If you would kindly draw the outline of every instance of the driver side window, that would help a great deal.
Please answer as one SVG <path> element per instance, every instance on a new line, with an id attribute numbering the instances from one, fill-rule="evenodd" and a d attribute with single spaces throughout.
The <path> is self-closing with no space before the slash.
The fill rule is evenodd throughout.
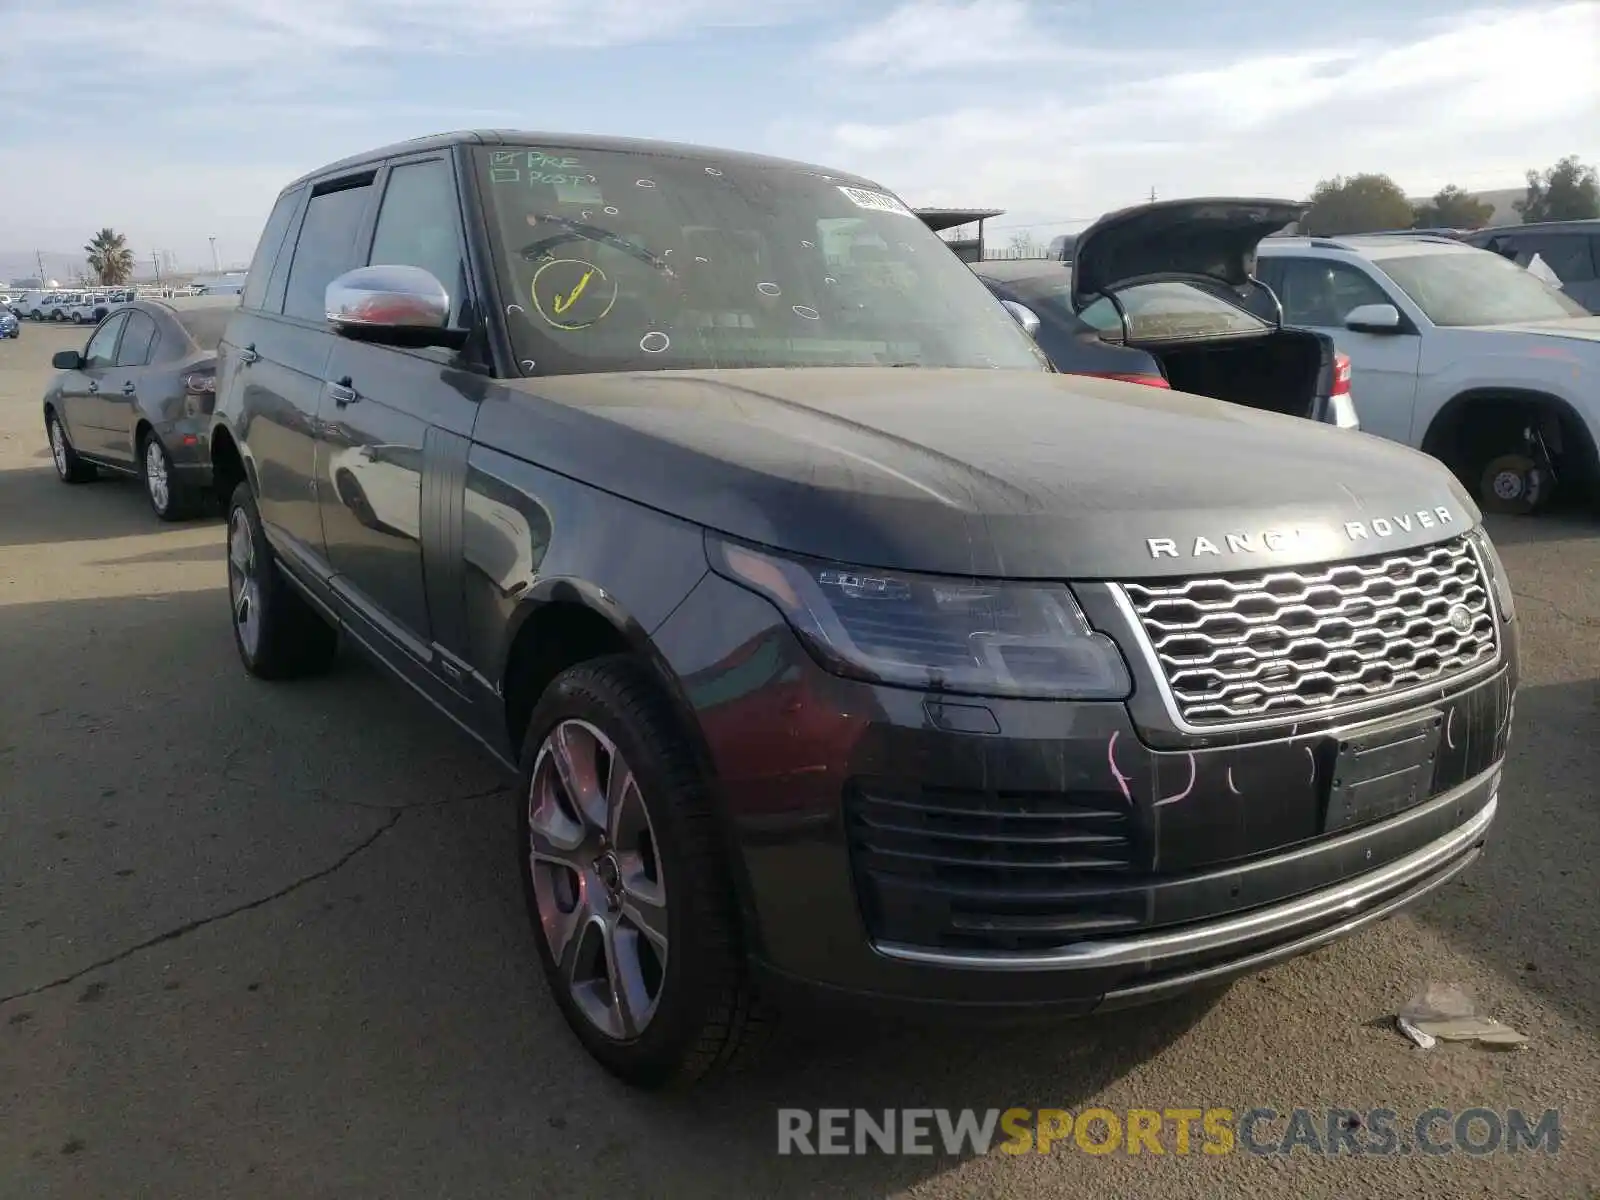
<path id="1" fill-rule="evenodd" d="M 118 313 L 105 321 L 91 338 L 84 353 L 84 370 L 104 369 L 114 365 L 118 338 L 127 319 L 127 313 Z"/>
<path id="2" fill-rule="evenodd" d="M 1388 294 L 1364 272 L 1348 264 L 1320 259 L 1291 258 L 1283 260 L 1282 282 L 1278 292 L 1286 324 L 1329 328 L 1342 327 L 1350 311 L 1364 305 L 1393 303 Z"/>

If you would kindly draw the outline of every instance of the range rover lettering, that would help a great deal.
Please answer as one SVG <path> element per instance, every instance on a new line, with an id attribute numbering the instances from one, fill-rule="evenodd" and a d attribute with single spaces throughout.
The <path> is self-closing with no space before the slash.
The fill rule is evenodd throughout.
<path id="1" fill-rule="evenodd" d="M 693 1081 L 734 1058 L 790 990 L 895 1003 L 1081 1014 L 1154 1000 L 1306 952 L 1417 902 L 1475 860 L 1495 818 L 1519 665 L 1510 584 L 1469 496 L 1439 462 L 1399 445 L 1211 398 L 1056 373 L 1008 311 L 897 197 L 873 181 L 822 167 L 685 145 L 501 131 L 441 135 L 351 157 L 288 185 L 274 207 L 219 350 L 211 463 L 228 508 L 229 590 L 237 650 L 247 670 L 273 680 L 327 668 L 342 639 L 374 656 L 517 774 L 518 850 L 534 945 L 566 1021 L 595 1059 L 632 1084 Z"/>

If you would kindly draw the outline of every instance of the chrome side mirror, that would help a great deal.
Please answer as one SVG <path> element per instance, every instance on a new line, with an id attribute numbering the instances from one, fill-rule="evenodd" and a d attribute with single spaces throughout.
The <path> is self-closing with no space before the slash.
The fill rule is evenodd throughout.
<path id="1" fill-rule="evenodd" d="M 1040 326 L 1040 320 L 1034 312 L 1024 305 L 1018 302 L 1009 300 L 1002 300 L 1002 304 L 1028 335 L 1032 337 L 1036 334 Z"/>
<path id="2" fill-rule="evenodd" d="M 1358 306 L 1347 313 L 1344 324 L 1347 328 L 1353 331 L 1377 334 L 1391 334 L 1400 332 L 1402 321 L 1401 314 L 1393 304 L 1378 303 Z"/>
<path id="3" fill-rule="evenodd" d="M 400 265 L 375 265 L 354 269 L 329 282 L 325 292 L 325 317 L 338 333 L 375 340 L 389 340 L 385 334 L 401 334 L 414 341 L 417 335 L 442 334 L 448 330 L 451 307 L 450 295 L 437 279 L 423 268 Z"/>

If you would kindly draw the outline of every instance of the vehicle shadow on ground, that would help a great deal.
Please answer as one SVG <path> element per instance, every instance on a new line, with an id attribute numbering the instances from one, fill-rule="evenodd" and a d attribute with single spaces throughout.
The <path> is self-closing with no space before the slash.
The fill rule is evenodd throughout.
<path id="1" fill-rule="evenodd" d="M 1593 732 L 1600 719 L 1600 680 L 1526 687 L 1520 690 L 1498 814 L 1484 856 L 1451 888 L 1451 904 L 1429 902 L 1416 909 L 1417 918 L 1471 958 L 1524 988 L 1548 998 L 1588 1032 L 1600 1031 L 1600 958 L 1590 951 L 1600 940 L 1600 810 L 1594 803 L 1594 781 L 1600 778 L 1600 745 Z M 1493 1014 L 1514 1022 L 1515 1015 Z"/>
<path id="2" fill-rule="evenodd" d="M 186 526 L 162 523 L 152 512 L 142 484 L 137 479 L 105 473 L 101 478 L 85 485 L 63 485 L 52 466 L 0 470 L 0 547 L 51 544 L 150 534 Z"/>

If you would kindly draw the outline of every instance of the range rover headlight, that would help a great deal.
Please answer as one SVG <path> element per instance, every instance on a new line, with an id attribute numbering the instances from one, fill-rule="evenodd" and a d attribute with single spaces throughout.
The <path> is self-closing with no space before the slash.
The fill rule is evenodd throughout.
<path id="1" fill-rule="evenodd" d="M 1493 589 L 1497 607 L 1503 621 L 1511 621 L 1515 615 L 1515 601 L 1508 573 L 1486 530 L 1480 526 L 1471 535 L 1476 545 Z"/>
<path id="2" fill-rule="evenodd" d="M 1108 637 L 1093 630 L 1065 585 L 932 576 L 872 569 L 781 555 L 709 537 L 706 544 L 712 567 L 719 574 L 768 598 L 779 608 L 813 656 L 833 673 L 874 682 L 971 695 L 1073 699 L 1124 699 L 1131 690 L 1130 677 L 1118 648 Z"/>

